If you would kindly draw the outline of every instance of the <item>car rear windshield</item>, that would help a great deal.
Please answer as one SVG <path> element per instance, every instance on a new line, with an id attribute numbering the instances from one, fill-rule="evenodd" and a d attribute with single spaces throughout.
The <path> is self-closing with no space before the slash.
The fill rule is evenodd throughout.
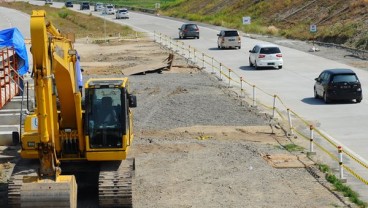
<path id="1" fill-rule="evenodd" d="M 261 48 L 260 53 L 263 54 L 272 54 L 281 53 L 280 49 L 277 47 L 264 47 L 266 48 Z"/>
<path id="2" fill-rule="evenodd" d="M 339 82 L 357 82 L 358 80 L 355 74 L 345 74 L 341 75 L 335 75 L 334 74 L 333 79 L 332 81 L 336 83 Z"/>
<path id="3" fill-rule="evenodd" d="M 125 12 L 127 12 L 127 10 L 125 9 L 121 10 L 119 10 L 120 13 Z"/>
<path id="4" fill-rule="evenodd" d="M 228 37 L 239 36 L 239 35 L 237 31 L 225 31 L 225 37 Z"/>
<path id="5" fill-rule="evenodd" d="M 197 25 L 191 24 L 193 25 L 188 25 L 187 24 L 186 29 L 193 30 L 197 30 L 198 29 Z"/>

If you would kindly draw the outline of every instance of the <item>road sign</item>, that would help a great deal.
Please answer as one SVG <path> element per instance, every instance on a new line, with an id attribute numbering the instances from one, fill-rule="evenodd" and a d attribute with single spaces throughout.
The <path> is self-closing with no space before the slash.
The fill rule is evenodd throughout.
<path id="1" fill-rule="evenodd" d="M 310 32 L 314 33 L 317 32 L 317 25 L 313 25 L 315 24 L 311 25 L 310 26 Z"/>
<path id="2" fill-rule="evenodd" d="M 155 8 L 158 9 L 160 8 L 160 3 L 155 3 Z"/>
<path id="3" fill-rule="evenodd" d="M 247 16 L 246 16 L 244 17 L 243 18 L 243 24 L 250 24 L 251 22 L 251 17 Z"/>

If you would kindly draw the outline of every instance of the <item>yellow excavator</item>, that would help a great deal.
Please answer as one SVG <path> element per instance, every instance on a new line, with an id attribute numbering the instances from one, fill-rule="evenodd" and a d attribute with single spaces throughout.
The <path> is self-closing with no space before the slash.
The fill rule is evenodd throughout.
<path id="1" fill-rule="evenodd" d="M 51 23 L 46 23 L 46 12 L 42 10 L 36 10 L 32 12 L 30 24 L 31 34 L 31 51 L 33 59 L 33 66 L 32 70 L 36 105 L 34 112 L 26 116 L 24 123 L 24 130 L 21 136 L 21 162 L 15 167 L 8 186 L 8 207 L 77 207 L 78 190 L 80 185 L 77 178 L 95 178 L 95 181 L 88 181 L 87 185 L 96 184 L 95 191 L 98 195 L 98 202 L 100 207 L 132 207 L 132 178 L 134 174 L 135 166 L 133 158 L 127 158 L 128 151 L 132 144 L 133 138 L 132 108 L 137 106 L 136 96 L 129 93 L 129 83 L 127 77 L 91 79 L 84 84 L 85 91 L 83 100 L 77 81 L 79 70 L 76 66 L 77 52 L 74 48 L 72 42 L 61 34 Z M 34 163 L 26 159 L 33 159 Z"/>

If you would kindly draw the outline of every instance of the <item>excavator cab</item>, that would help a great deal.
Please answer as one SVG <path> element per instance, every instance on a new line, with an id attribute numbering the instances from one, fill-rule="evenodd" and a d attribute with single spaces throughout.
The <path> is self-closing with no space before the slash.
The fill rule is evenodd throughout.
<path id="1" fill-rule="evenodd" d="M 126 78 L 121 78 L 119 79 L 94 79 L 86 83 L 85 88 L 85 134 L 87 137 L 87 150 L 93 151 L 103 149 L 124 149 L 128 146 L 130 146 L 132 128 L 130 107 L 136 107 L 136 97 L 128 93 L 128 84 Z"/>

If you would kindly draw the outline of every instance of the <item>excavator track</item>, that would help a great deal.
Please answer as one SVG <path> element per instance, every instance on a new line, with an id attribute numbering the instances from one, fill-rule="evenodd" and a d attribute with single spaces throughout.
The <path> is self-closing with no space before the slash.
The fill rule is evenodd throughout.
<path id="1" fill-rule="evenodd" d="M 23 182 L 23 177 L 26 176 L 37 176 L 37 172 L 36 172 L 38 165 L 38 164 L 32 161 L 30 161 L 22 160 L 18 162 L 14 168 L 13 174 L 11 176 L 8 183 L 8 207 L 11 208 L 16 208 L 21 207 L 21 189 Z"/>
<path id="2" fill-rule="evenodd" d="M 77 187 L 74 176 L 58 176 L 57 180 L 41 179 L 37 176 L 37 163 L 32 164 L 30 160 L 28 164 L 17 164 L 9 181 L 8 186 L 8 207 L 16 208 L 21 207 L 69 207 L 76 207 L 76 197 Z"/>
<path id="3" fill-rule="evenodd" d="M 135 160 L 132 158 L 121 161 L 113 162 L 108 162 L 101 164 L 99 179 L 99 207 L 132 207 L 132 180 L 134 176 L 135 166 Z"/>

